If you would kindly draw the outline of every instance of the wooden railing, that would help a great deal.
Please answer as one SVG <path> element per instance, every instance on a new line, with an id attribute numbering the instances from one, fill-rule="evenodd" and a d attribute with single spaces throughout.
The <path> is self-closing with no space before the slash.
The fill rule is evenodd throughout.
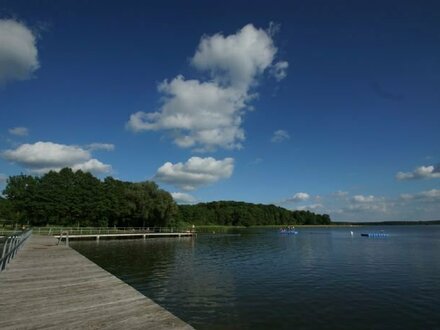
<path id="1" fill-rule="evenodd" d="M 108 234 L 141 233 L 164 233 L 187 232 L 193 232 L 195 228 L 186 228 L 164 227 L 59 227 L 53 226 L 55 227 L 38 227 L 34 228 L 34 234 L 47 235 L 60 235 L 61 232 L 67 232 L 71 235 L 85 235 Z"/>

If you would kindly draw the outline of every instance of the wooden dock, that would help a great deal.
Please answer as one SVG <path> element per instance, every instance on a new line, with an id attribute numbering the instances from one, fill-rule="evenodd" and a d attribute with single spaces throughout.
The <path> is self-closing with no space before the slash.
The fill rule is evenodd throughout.
<path id="1" fill-rule="evenodd" d="M 82 234 L 68 234 L 69 239 L 94 239 L 99 240 L 100 238 L 107 239 L 130 238 L 139 238 L 162 237 L 183 237 L 196 235 L 191 232 L 172 232 L 154 233 L 136 232 L 134 233 L 114 233 L 108 234 L 104 233 Z M 54 237 L 58 239 L 61 235 L 54 235 Z M 63 239 L 65 239 L 67 235 L 63 234 Z"/>
<path id="2" fill-rule="evenodd" d="M 71 248 L 61 245 L 56 245 L 57 241 L 55 237 L 32 235 L 5 270 L 0 273 L 0 329 L 162 329 L 193 329 L 193 328 L 130 286 L 92 262 Z"/>

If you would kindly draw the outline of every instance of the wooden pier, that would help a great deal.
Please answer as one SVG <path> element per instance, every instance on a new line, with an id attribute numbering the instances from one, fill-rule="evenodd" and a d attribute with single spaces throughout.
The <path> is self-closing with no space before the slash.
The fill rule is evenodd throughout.
<path id="1" fill-rule="evenodd" d="M 67 235 L 69 239 L 94 239 L 99 240 L 100 238 L 107 239 L 130 238 L 139 238 L 162 237 L 183 237 L 196 235 L 191 232 L 172 232 L 154 233 L 136 232 L 134 233 L 112 233 L 108 234 L 104 233 L 82 234 L 62 234 L 62 239 L 66 239 Z M 59 239 L 61 235 L 54 235 L 55 238 Z"/>
<path id="2" fill-rule="evenodd" d="M 193 328 L 130 286 L 92 262 L 74 250 L 63 245 L 58 245 L 55 237 L 32 235 L 27 241 L 15 258 L 0 275 L 0 329 L 187 329 Z"/>

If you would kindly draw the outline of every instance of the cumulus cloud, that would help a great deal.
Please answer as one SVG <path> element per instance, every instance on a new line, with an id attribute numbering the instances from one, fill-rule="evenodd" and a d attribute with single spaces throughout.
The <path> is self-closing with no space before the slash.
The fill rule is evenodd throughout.
<path id="1" fill-rule="evenodd" d="M 87 161 L 82 163 L 76 164 L 72 166 L 72 170 L 77 171 L 77 170 L 81 170 L 85 172 L 106 173 L 110 173 L 112 169 L 111 165 L 105 164 L 100 161 L 96 159 L 91 159 Z"/>
<path id="2" fill-rule="evenodd" d="M 396 176 L 397 181 L 398 180 L 406 180 L 423 179 L 427 179 L 440 178 L 440 165 L 432 165 L 428 166 L 423 166 L 417 167 L 414 171 L 410 172 L 398 172 Z"/>
<path id="3" fill-rule="evenodd" d="M 286 202 L 299 202 L 308 200 L 310 197 L 311 196 L 307 193 L 301 192 L 297 192 L 299 193 L 296 193 L 291 197 L 287 199 L 286 198 Z"/>
<path id="4" fill-rule="evenodd" d="M 182 148 L 192 148 L 197 151 L 211 151 L 218 148 L 233 149 L 240 149 L 245 138 L 244 132 L 241 127 L 245 111 L 252 108 L 249 104 L 257 95 L 250 92 L 251 88 L 257 85 L 258 77 L 272 67 L 277 50 L 270 34 L 265 30 L 256 28 L 250 23 L 234 34 L 227 36 L 218 33 L 212 36 L 203 36 L 191 61 L 192 65 L 198 70 L 208 72 L 212 78 L 208 81 L 188 80 L 182 76 L 178 76 L 170 81 L 165 80 L 158 86 L 158 90 L 162 95 L 162 104 L 157 112 L 139 112 L 132 114 L 126 126 L 134 132 L 166 130 L 171 133 L 175 143 Z"/>
<path id="5" fill-rule="evenodd" d="M 256 28 L 250 23 L 236 33 L 225 37 L 219 33 L 212 36 L 203 36 L 197 50 L 191 61 L 196 68 L 209 71 L 213 80 L 223 85 L 232 86 L 242 90 L 247 91 L 250 86 L 255 83 L 255 78 L 271 66 L 277 49 L 274 45 L 271 35 L 265 30 Z"/>
<path id="6" fill-rule="evenodd" d="M 185 163 L 180 162 L 175 164 L 167 162 L 158 169 L 154 179 L 161 182 L 173 185 L 181 189 L 188 191 L 197 189 L 198 187 L 213 183 L 221 179 L 229 178 L 232 175 L 234 167 L 234 162 L 233 158 L 226 158 L 222 160 L 217 160 L 211 157 L 204 158 L 196 157 L 192 157 Z"/>
<path id="7" fill-rule="evenodd" d="M 15 80 L 25 80 L 31 78 L 34 71 L 35 71 L 39 68 L 38 55 L 38 51 L 36 47 L 36 43 L 37 39 L 34 33 L 25 25 L 12 19 L 0 19 L 0 84 Z"/>
<path id="8" fill-rule="evenodd" d="M 17 136 L 27 136 L 29 134 L 29 130 L 25 127 L 16 127 L 8 130 L 10 134 Z"/>
<path id="9" fill-rule="evenodd" d="M 187 204 L 194 203 L 196 202 L 196 198 L 193 196 L 187 193 L 177 192 L 171 192 L 171 194 L 176 203 L 183 204 Z"/>
<path id="10" fill-rule="evenodd" d="M 271 142 L 275 143 L 279 143 L 284 141 L 290 139 L 290 135 L 289 134 L 286 130 L 281 130 L 281 129 L 274 132 L 272 138 L 271 137 Z"/>
<path id="11" fill-rule="evenodd" d="M 212 82 L 201 82 L 197 80 L 185 80 L 181 75 L 169 82 L 165 80 L 159 87 L 159 91 L 164 94 L 164 103 L 160 111 L 151 113 L 138 112 L 130 116 L 128 127 L 137 132 L 144 130 L 169 130 L 175 132 L 174 141 L 178 146 L 185 148 L 197 146 L 202 151 L 208 151 L 220 147 L 227 149 L 239 149 L 245 137 L 243 130 L 240 126 L 242 121 L 241 116 L 243 112 L 239 111 L 245 107 L 246 96 L 231 88 L 223 88 Z"/>
<path id="12" fill-rule="evenodd" d="M 92 158 L 91 152 L 78 146 L 70 145 L 66 145 L 49 142 L 42 142 L 40 141 L 33 144 L 23 144 L 15 149 L 3 151 L 1 155 L 5 159 L 18 164 L 26 168 L 31 172 L 40 174 L 45 173 L 51 170 L 57 171 L 64 167 L 69 167 L 75 170 L 80 170 L 97 173 L 106 173 L 111 171 L 111 166 L 103 163 L 96 159 Z"/>

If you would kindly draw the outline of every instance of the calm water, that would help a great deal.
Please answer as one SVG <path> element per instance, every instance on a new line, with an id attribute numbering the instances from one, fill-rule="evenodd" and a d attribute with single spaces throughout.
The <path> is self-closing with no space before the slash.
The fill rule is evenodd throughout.
<path id="1" fill-rule="evenodd" d="M 325 228 L 299 229 L 299 235 L 281 235 L 275 230 L 246 230 L 234 235 L 200 235 L 196 238 L 131 240 L 90 242 L 75 242 L 71 245 L 80 252 L 198 329 L 440 329 L 440 226 Z M 387 238 L 370 238 L 360 237 L 361 232 L 377 232 L 383 229 L 391 235 Z M 354 236 L 350 236 L 350 230 L 354 230 Z"/>

